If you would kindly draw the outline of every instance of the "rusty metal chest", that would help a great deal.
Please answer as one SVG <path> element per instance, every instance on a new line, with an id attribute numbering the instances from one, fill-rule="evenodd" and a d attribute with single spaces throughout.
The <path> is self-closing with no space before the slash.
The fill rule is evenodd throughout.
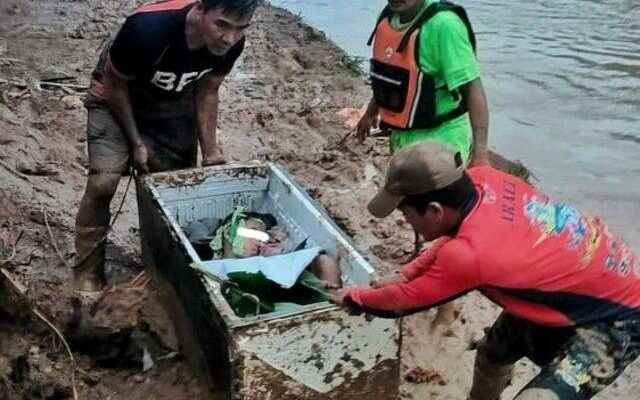
<path id="1" fill-rule="evenodd" d="M 295 239 L 307 238 L 312 245 L 319 246 L 338 258 L 345 285 L 367 284 L 374 277 L 374 270 L 327 214 L 281 167 L 274 164 L 244 164 L 153 174 L 138 181 L 138 197 L 144 262 L 166 283 L 173 316 L 185 352 L 193 364 L 209 382 L 213 398 L 241 400 L 274 399 L 349 399 L 367 396 L 377 400 L 398 398 L 400 361 L 401 329 L 398 321 L 349 315 L 327 302 L 309 304 L 284 311 L 244 318 L 237 316 L 224 298 L 218 281 L 200 273 L 193 266 L 203 262 L 186 237 L 183 228 L 189 222 L 203 218 L 222 218 L 240 204 L 250 210 L 272 213 Z"/>

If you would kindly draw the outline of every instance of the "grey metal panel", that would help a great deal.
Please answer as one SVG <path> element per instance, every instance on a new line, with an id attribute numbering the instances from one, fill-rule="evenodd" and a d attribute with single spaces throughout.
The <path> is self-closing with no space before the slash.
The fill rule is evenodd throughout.
<path id="1" fill-rule="evenodd" d="M 236 207 L 241 205 L 250 210 L 255 210 L 261 207 L 264 202 L 265 190 L 258 192 L 249 191 L 229 193 L 212 197 L 204 198 L 200 197 L 196 198 L 186 198 L 182 200 L 175 200 L 167 202 L 168 208 L 168 213 L 175 217 L 179 225 L 183 226 L 192 221 L 196 220 L 205 219 L 224 218 L 235 210 Z"/>
<path id="2" fill-rule="evenodd" d="M 313 244 L 322 247 L 329 253 L 339 258 L 339 265 L 343 274 L 343 280 L 347 285 L 362 284 L 368 284 L 375 274 L 374 270 L 357 250 L 350 239 L 335 225 L 330 217 L 319 204 L 309 197 L 307 193 L 299 187 L 281 167 L 271 164 L 271 169 L 273 176 L 270 180 L 268 193 L 282 209 L 283 213 L 306 234 L 314 239 Z"/>
<path id="3" fill-rule="evenodd" d="M 392 384 L 398 380 L 400 329 L 395 321 L 382 319 L 369 320 L 363 316 L 351 316 L 341 310 L 308 312 L 303 316 L 271 321 L 234 330 L 234 345 L 231 355 L 231 361 L 236 370 L 242 369 L 242 376 L 233 378 L 243 380 L 242 390 L 234 394 L 234 399 L 250 400 L 275 399 L 285 400 L 302 399 L 308 400 L 349 399 L 369 394 L 376 399 L 396 399 L 398 388 Z"/>
<path id="4" fill-rule="evenodd" d="M 173 300 L 181 303 L 188 313 L 187 323 L 192 325 L 185 330 L 194 332 L 198 344 L 193 352 L 187 355 L 195 368 L 204 368 L 203 375 L 207 377 L 213 392 L 228 394 L 230 390 L 231 373 L 230 369 L 228 328 L 219 310 L 229 306 L 225 303 L 216 302 L 214 298 L 206 295 L 206 290 L 198 273 L 187 266 L 192 262 L 191 250 L 187 249 L 180 238 L 181 233 L 174 221 L 163 213 L 162 200 L 144 178 L 137 186 L 138 203 L 140 222 L 143 260 L 146 267 L 164 284 L 170 285 L 179 296 Z"/>

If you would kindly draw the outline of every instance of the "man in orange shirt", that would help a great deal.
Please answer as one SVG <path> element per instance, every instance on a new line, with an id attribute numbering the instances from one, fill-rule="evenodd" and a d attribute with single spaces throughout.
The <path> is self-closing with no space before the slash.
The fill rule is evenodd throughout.
<path id="1" fill-rule="evenodd" d="M 526 356 L 542 367 L 542 371 L 516 396 L 518 400 L 589 399 L 608 385 L 640 354 L 640 262 L 628 246 L 598 219 L 583 214 L 569 204 L 556 203 L 520 179 L 487 166 L 473 168 L 465 172 L 461 155 L 453 153 L 434 140 L 404 148 L 394 155 L 388 170 L 385 186 L 368 205 L 372 215 L 382 218 L 398 208 L 410 224 L 429 241 L 439 240 L 436 244 L 402 269 L 394 280 L 375 288 L 349 288 L 338 291 L 332 300 L 344 307 L 384 317 L 395 317 L 424 310 L 477 290 L 503 308 L 503 312 L 484 339 L 477 353 L 471 400 L 496 400 L 509 382 L 515 362 Z"/>

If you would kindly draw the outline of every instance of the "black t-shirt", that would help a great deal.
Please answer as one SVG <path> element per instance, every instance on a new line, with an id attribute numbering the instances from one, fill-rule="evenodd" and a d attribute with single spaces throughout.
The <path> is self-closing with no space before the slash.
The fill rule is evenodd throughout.
<path id="1" fill-rule="evenodd" d="M 141 90 L 159 101 L 177 99 L 188 93 L 195 82 L 209 72 L 219 75 L 224 75 L 230 72 L 235 62 L 244 49 L 244 37 L 223 56 L 217 56 L 210 53 L 206 47 L 193 51 L 188 48 L 185 35 L 185 24 L 187 13 L 195 4 L 195 0 L 169 0 L 141 7 L 135 13 L 128 17 L 108 49 L 108 55 L 115 70 L 131 80 L 130 86 L 135 92 Z M 100 81 L 106 58 L 102 56 L 93 77 Z"/>

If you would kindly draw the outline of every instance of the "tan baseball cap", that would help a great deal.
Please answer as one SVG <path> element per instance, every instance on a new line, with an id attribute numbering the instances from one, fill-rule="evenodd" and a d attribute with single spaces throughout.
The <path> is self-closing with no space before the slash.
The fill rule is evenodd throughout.
<path id="1" fill-rule="evenodd" d="M 375 217 L 384 218 L 395 210 L 406 196 L 423 194 L 443 188 L 462 178 L 464 171 L 464 165 L 460 153 L 454 153 L 439 142 L 430 140 L 406 147 L 394 154 L 388 167 L 384 186 L 368 204 L 368 209 Z"/>

